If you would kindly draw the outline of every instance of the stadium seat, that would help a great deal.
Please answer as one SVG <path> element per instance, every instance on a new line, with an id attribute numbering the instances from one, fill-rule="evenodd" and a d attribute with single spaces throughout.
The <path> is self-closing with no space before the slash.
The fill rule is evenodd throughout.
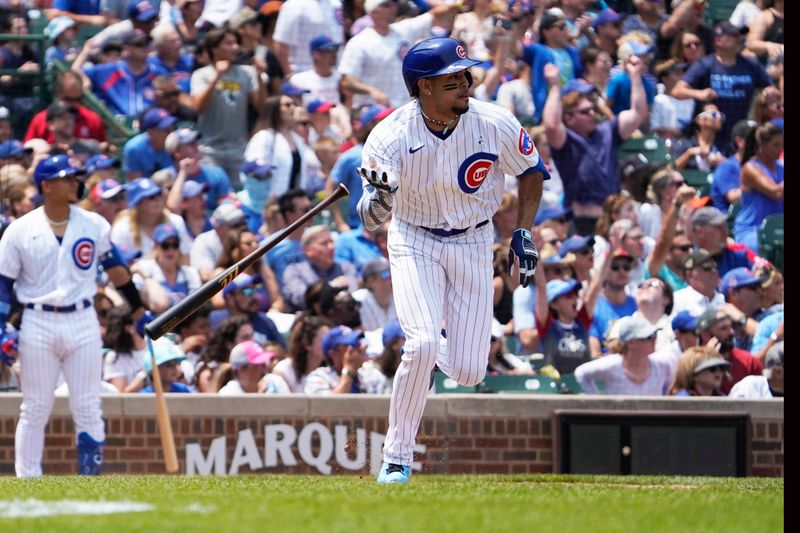
<path id="1" fill-rule="evenodd" d="M 434 374 L 434 385 L 436 394 L 447 393 L 476 393 L 476 388 L 471 386 L 471 387 L 462 386 L 442 372 L 438 371 Z"/>
<path id="2" fill-rule="evenodd" d="M 669 160 L 669 157 L 666 145 L 663 140 L 656 137 L 641 137 L 627 140 L 619 147 L 617 152 L 618 160 L 621 161 L 630 155 L 638 153 L 644 154 L 650 162 L 665 163 Z"/>
<path id="3" fill-rule="evenodd" d="M 763 221 L 759 229 L 758 235 L 759 245 L 759 255 L 765 258 L 775 265 L 783 274 L 784 270 L 784 216 L 782 213 L 768 216 Z"/>
<path id="4" fill-rule="evenodd" d="M 694 169 L 685 169 L 680 172 L 687 184 L 697 189 L 697 197 L 709 196 L 713 178 L 713 174 L 705 171 Z"/>
<path id="5" fill-rule="evenodd" d="M 709 27 L 713 27 L 719 22 L 729 19 L 740 0 L 711 0 L 707 2 L 704 18 Z"/>
<path id="6" fill-rule="evenodd" d="M 478 392 L 500 393 L 555 394 L 559 392 L 558 380 L 544 376 L 524 375 L 505 375 L 491 376 L 487 375 L 483 382 L 478 385 Z"/>

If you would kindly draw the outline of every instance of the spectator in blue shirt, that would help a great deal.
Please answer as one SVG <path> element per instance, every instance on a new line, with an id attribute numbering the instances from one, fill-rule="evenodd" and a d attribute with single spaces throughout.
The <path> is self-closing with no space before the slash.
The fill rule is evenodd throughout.
<path id="1" fill-rule="evenodd" d="M 186 94 L 190 93 L 190 80 L 194 65 L 194 56 L 181 53 L 182 44 L 180 36 L 173 26 L 165 25 L 159 25 L 150 34 L 153 40 L 153 45 L 156 53 L 148 58 L 148 64 L 151 70 L 157 75 L 170 74 L 177 84 L 180 91 Z"/>
<path id="2" fill-rule="evenodd" d="M 593 358 L 599 356 L 606 352 L 605 339 L 613 323 L 621 317 L 633 315 L 637 310 L 636 299 L 627 294 L 625 289 L 630 280 L 632 270 L 634 263 L 634 258 L 621 248 L 612 251 L 612 258 L 609 271 L 599 274 L 603 280 L 603 291 L 599 296 L 592 315 L 589 342 Z"/>
<path id="3" fill-rule="evenodd" d="M 123 59 L 113 63 L 100 64 L 87 68 L 84 74 L 92 90 L 109 108 L 112 113 L 132 117 L 151 106 L 156 98 L 151 84 L 154 77 L 147 64 L 149 36 L 140 30 L 136 30 L 127 35 L 123 43 Z M 83 64 L 87 60 L 88 46 L 79 54 L 72 66 L 72 70 L 81 73 Z"/>
<path id="4" fill-rule="evenodd" d="M 749 120 L 740 120 L 733 128 L 731 134 L 736 152 L 726 160 L 717 166 L 714 173 L 711 191 L 712 202 L 715 207 L 724 212 L 728 211 L 730 205 L 740 200 L 741 196 L 741 184 L 740 179 L 742 158 L 744 153 L 745 141 L 751 131 L 756 127 L 756 122 Z"/>
<path id="5" fill-rule="evenodd" d="M 768 122 L 749 135 L 743 155 L 744 164 L 741 175 L 742 194 L 740 208 L 734 223 L 734 236 L 736 241 L 743 244 L 753 250 L 758 250 L 758 227 L 767 216 L 784 212 L 784 165 L 781 159 L 784 148 L 784 136 L 780 127 Z"/>
<path id="6" fill-rule="evenodd" d="M 177 177 L 167 199 L 167 207 L 175 212 L 180 210 L 179 206 L 181 201 L 181 186 L 186 181 L 192 181 L 207 187 L 206 194 L 206 202 L 208 213 L 212 212 L 231 192 L 228 176 L 222 168 L 212 164 L 200 163 L 202 157 L 197 143 L 198 132 L 190 128 L 180 128 L 169 133 L 164 142 L 164 149 L 171 158 L 169 166 Z"/>
<path id="7" fill-rule="evenodd" d="M 126 172 L 128 182 L 140 177 L 148 177 L 157 171 L 172 165 L 172 159 L 165 149 L 165 141 L 174 126 L 176 119 L 165 110 L 160 108 L 151 108 L 144 113 L 141 120 L 141 128 L 143 132 L 130 139 L 125 145 L 123 151 L 123 168 Z"/>
<path id="8" fill-rule="evenodd" d="M 113 14 L 106 12 L 102 7 L 103 0 L 53 0 L 50 12 L 47 14 L 52 18 L 59 16 L 67 16 L 79 24 L 83 24 L 99 26 L 106 25 L 114 20 Z"/>
<path id="9" fill-rule="evenodd" d="M 741 55 L 742 41 L 740 30 L 727 21 L 723 21 L 714 29 L 716 52 L 701 59 L 692 65 L 673 89 L 672 95 L 680 100 L 690 98 L 703 102 L 714 102 L 726 118 L 718 137 L 719 146 L 725 147 L 729 145 L 732 125 L 747 118 L 755 91 L 770 86 L 771 81 L 765 69 L 754 59 Z M 725 153 L 730 153 L 733 149 L 728 149 Z"/>
<path id="10" fill-rule="evenodd" d="M 615 116 L 631 107 L 631 76 L 623 69 L 618 69 L 622 71 L 615 75 L 613 70 L 606 91 L 606 103 Z M 651 60 L 654 47 L 650 44 L 643 44 L 632 38 L 619 47 L 620 64 L 624 65 L 630 56 L 636 56 L 646 64 Z M 643 85 L 648 106 L 652 106 L 656 93 L 656 84 L 655 79 L 645 71 L 642 76 Z"/>
<path id="11" fill-rule="evenodd" d="M 305 227 L 300 227 L 268 252 L 265 258 L 277 278 L 279 285 L 283 284 L 283 272 L 288 265 L 306 260 L 300 241 Z M 307 193 L 301 189 L 293 189 L 278 197 L 279 208 L 286 224 L 289 225 L 293 223 L 311 209 L 311 201 Z"/>
<path id="12" fill-rule="evenodd" d="M 540 21 L 540 34 L 541 42 L 522 46 L 522 57 L 531 66 L 531 84 L 535 109 L 533 123 L 538 124 L 542 119 L 542 113 L 548 94 L 547 90 L 548 84 L 544 66 L 551 63 L 558 67 L 558 74 L 561 85 L 565 85 L 569 80 L 581 77 L 583 70 L 580 60 L 578 49 L 570 45 L 570 38 L 565 16 L 547 10 Z"/>
<path id="13" fill-rule="evenodd" d="M 549 91 L 543 114 L 543 122 L 553 159 L 559 171 L 564 187 L 564 198 L 563 207 L 572 210 L 577 231 L 581 235 L 593 234 L 596 221 L 603 213 L 603 203 L 609 195 L 618 193 L 621 189 L 617 150 L 620 144 L 629 138 L 646 117 L 648 110 L 642 79 L 644 64 L 639 57 L 632 55 L 625 66 L 632 80 L 631 108 L 620 113 L 616 118 L 597 124 L 595 106 L 589 97 L 579 92 L 561 93 L 561 76 L 557 66 L 548 63 L 543 69 L 549 87 Z"/>
<path id="14" fill-rule="evenodd" d="M 153 353 L 159 374 L 162 387 L 164 392 L 187 393 L 191 392 L 188 386 L 178 381 L 181 375 L 180 363 L 186 359 L 185 355 L 181 351 L 179 347 L 167 339 L 163 338 L 153 342 Z M 140 390 L 141 393 L 153 393 L 152 376 L 153 369 L 151 357 L 145 356 L 143 363 L 144 368 L 147 373 L 151 383 Z"/>
<path id="15" fill-rule="evenodd" d="M 360 276 L 363 267 L 372 260 L 385 256 L 388 230 L 388 221 L 374 230 L 368 230 L 363 225 L 339 236 L 335 244 L 335 260 L 348 262 L 354 264 Z"/>
<path id="16" fill-rule="evenodd" d="M 380 121 L 391 113 L 394 109 L 374 104 L 362 109 L 358 120 L 355 135 L 358 143 L 339 156 L 331 171 L 331 179 L 326 182 L 326 192 L 330 195 L 338 184 L 344 184 L 350 193 L 347 202 L 347 210 L 343 213 L 343 201 L 331 207 L 332 216 L 338 231 L 343 233 L 358 227 L 361 223 L 356 206 L 362 194 L 362 180 L 357 170 L 361 165 L 361 155 L 363 144 L 373 129 Z"/>
<path id="17" fill-rule="evenodd" d="M 79 52 L 79 48 L 75 46 L 75 39 L 77 35 L 77 31 L 76 23 L 68 17 L 64 16 L 59 16 L 50 21 L 44 31 L 44 33 L 52 43 L 47 49 L 45 53 L 45 64 L 49 66 L 52 63 L 57 60 L 68 62 L 73 61 Z"/>

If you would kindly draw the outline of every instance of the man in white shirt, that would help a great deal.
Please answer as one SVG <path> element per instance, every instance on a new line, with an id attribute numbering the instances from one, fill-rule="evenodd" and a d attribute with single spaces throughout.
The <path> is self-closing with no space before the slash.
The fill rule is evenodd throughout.
<path id="1" fill-rule="evenodd" d="M 725 304 L 724 296 L 716 290 L 720 280 L 717 264 L 712 255 L 706 250 L 701 248 L 691 253 L 684 263 L 684 272 L 688 286 L 674 293 L 674 304 L 671 316 L 673 318 L 682 311 L 688 311 L 695 316 L 699 316 L 708 309 L 716 309 Z"/>
<path id="2" fill-rule="evenodd" d="M 430 37 L 435 18 L 451 15 L 450 26 L 458 8 L 456 3 L 442 4 L 435 6 L 427 13 L 395 23 L 398 9 L 396 0 L 365 0 L 364 5 L 365 12 L 373 19 L 373 27 L 365 29 L 349 40 L 345 46 L 339 66 L 343 88 L 353 94 L 353 107 L 375 103 L 396 108 L 408 102 L 410 98 L 402 76 L 402 63 L 406 52 L 418 41 Z"/>
<path id="3" fill-rule="evenodd" d="M 211 222 L 214 228 L 197 236 L 193 241 L 190 256 L 190 265 L 198 269 L 202 280 L 206 281 L 212 277 L 218 261 L 223 251 L 223 240 L 231 230 L 244 224 L 245 213 L 233 203 L 223 203 L 213 211 L 211 218 Z"/>
<path id="4" fill-rule="evenodd" d="M 745 377 L 733 386 L 729 394 L 730 398 L 761 399 L 765 398 L 784 397 L 784 341 L 780 341 L 768 350 L 765 362 L 765 369 L 762 376 L 749 375 Z"/>
<path id="5" fill-rule="evenodd" d="M 316 36 L 324 34 L 330 35 L 333 40 L 340 43 L 344 41 L 344 32 L 342 24 L 344 19 L 341 0 L 286 0 L 279 12 L 273 36 L 275 52 L 287 77 L 293 73 L 307 70 L 313 67 L 310 45 L 311 40 Z"/>
<path id="6" fill-rule="evenodd" d="M 360 309 L 362 326 L 366 332 L 382 328 L 391 320 L 398 320 L 393 299 L 392 285 L 389 261 L 382 257 L 365 263 L 362 272 L 363 288 L 356 290 L 353 294 L 353 298 L 361 304 Z"/>
<path id="7" fill-rule="evenodd" d="M 313 68 L 294 74 L 291 79 L 291 84 L 307 91 L 303 96 L 303 104 L 308 105 L 311 101 L 318 100 L 325 102 L 337 103 L 340 101 L 339 86 L 341 75 L 336 70 L 337 56 L 341 43 L 336 41 L 332 37 L 323 34 L 313 37 L 310 42 L 309 47 L 313 64 Z"/>

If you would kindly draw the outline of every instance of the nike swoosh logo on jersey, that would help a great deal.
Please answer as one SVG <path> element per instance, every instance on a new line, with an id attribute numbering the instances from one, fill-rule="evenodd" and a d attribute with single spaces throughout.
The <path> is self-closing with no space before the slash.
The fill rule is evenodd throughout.
<path id="1" fill-rule="evenodd" d="M 409 149 L 409 153 L 412 154 L 422 149 L 425 145 L 422 145 L 416 148 L 411 148 Z"/>

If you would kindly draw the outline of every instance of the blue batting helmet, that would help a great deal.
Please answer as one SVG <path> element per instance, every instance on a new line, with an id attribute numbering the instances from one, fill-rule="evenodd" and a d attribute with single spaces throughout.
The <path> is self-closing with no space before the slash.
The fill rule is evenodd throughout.
<path id="1" fill-rule="evenodd" d="M 479 61 L 467 58 L 465 49 L 462 43 L 456 39 L 437 37 L 422 41 L 411 48 L 404 58 L 402 68 L 403 77 L 410 95 L 415 96 L 417 81 L 424 78 L 459 72 L 482 63 Z"/>
<path id="2" fill-rule="evenodd" d="M 83 170 L 71 165 L 68 156 L 64 154 L 59 154 L 47 158 L 39 162 L 35 168 L 34 175 L 35 183 L 41 193 L 41 183 L 47 180 L 63 178 L 70 176 L 75 176 L 83 174 Z"/>

